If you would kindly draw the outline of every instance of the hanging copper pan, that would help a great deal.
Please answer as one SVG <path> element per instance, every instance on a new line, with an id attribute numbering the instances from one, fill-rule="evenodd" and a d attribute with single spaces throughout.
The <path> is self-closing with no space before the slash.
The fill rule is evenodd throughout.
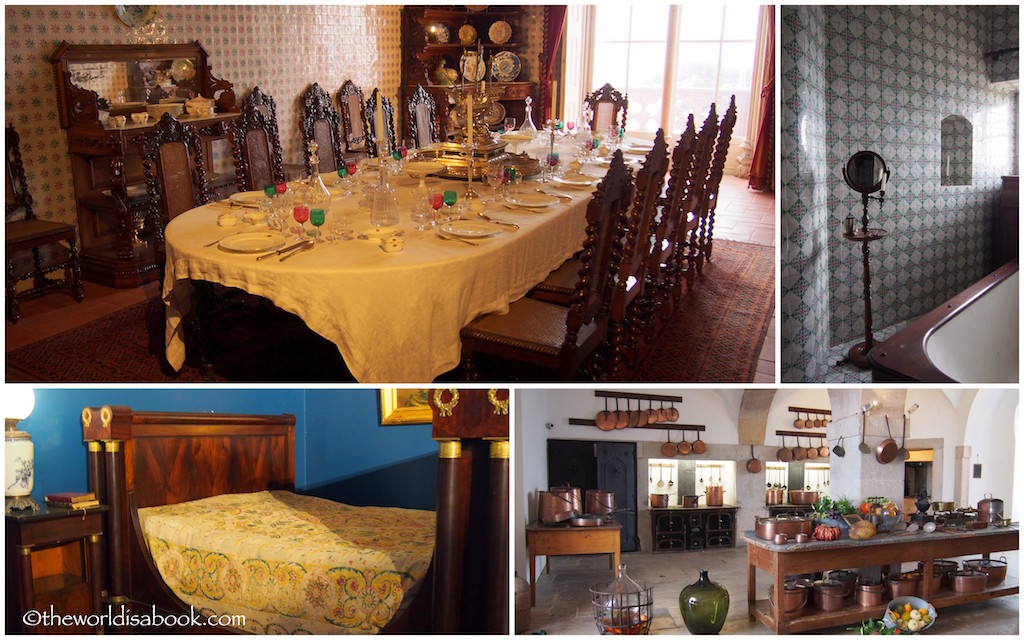
<path id="1" fill-rule="evenodd" d="M 805 450 L 807 459 L 812 460 L 818 458 L 818 451 L 817 447 L 814 447 L 809 436 L 809 446 Z"/>
<path id="2" fill-rule="evenodd" d="M 891 430 L 889 426 L 888 416 L 886 414 L 885 419 L 889 437 L 880 442 L 876 447 L 875 454 L 877 461 L 882 464 L 887 464 L 893 461 L 896 457 L 898 453 L 899 447 L 891 435 Z"/>
<path id="3" fill-rule="evenodd" d="M 673 457 L 676 455 L 678 448 L 671 440 L 670 432 L 666 431 L 668 440 L 662 445 L 661 450 L 662 454 L 666 457 Z"/>
<path id="4" fill-rule="evenodd" d="M 784 462 L 790 462 L 793 457 L 792 451 L 785 446 L 785 436 L 782 436 L 782 447 L 779 448 L 777 452 L 777 460 Z"/>
<path id="5" fill-rule="evenodd" d="M 759 474 L 763 467 L 761 461 L 755 457 L 753 445 L 751 443 L 751 457 L 746 464 L 746 468 L 749 473 L 755 474 Z"/>
<path id="6" fill-rule="evenodd" d="M 595 422 L 599 429 L 603 431 L 609 431 L 614 429 L 616 420 L 615 412 L 608 410 L 608 400 L 605 396 L 605 409 L 597 413 L 595 417 Z"/>
<path id="7" fill-rule="evenodd" d="M 820 415 L 816 415 L 816 416 L 813 422 L 815 428 L 820 428 L 823 426 L 823 422 L 821 419 Z"/>
<path id="8" fill-rule="evenodd" d="M 678 444 L 678 448 L 679 452 L 683 455 L 687 455 L 691 452 L 692 448 L 691 444 L 686 441 L 686 432 L 684 429 L 683 434 L 683 440 Z"/>
<path id="9" fill-rule="evenodd" d="M 650 424 L 651 414 L 650 409 L 641 409 L 639 412 L 638 426 L 642 426 Z"/>
<path id="10" fill-rule="evenodd" d="M 619 408 L 618 398 L 617 396 L 615 400 L 616 408 L 616 420 L 615 429 L 621 429 L 625 428 L 628 422 L 628 411 L 624 411 Z"/>
<path id="11" fill-rule="evenodd" d="M 804 421 L 803 420 L 800 416 L 800 412 L 797 412 L 797 417 L 794 421 L 793 423 L 794 427 L 798 429 L 802 429 L 804 425 Z"/>
<path id="12" fill-rule="evenodd" d="M 793 450 L 793 458 L 798 461 L 806 460 L 807 455 L 806 451 L 800 443 L 800 437 L 797 437 L 797 446 Z"/>
<path id="13" fill-rule="evenodd" d="M 639 423 L 639 411 L 632 410 L 629 400 L 627 398 L 627 421 L 626 428 L 632 428 L 637 427 Z"/>
<path id="14" fill-rule="evenodd" d="M 701 439 L 701 435 L 698 430 L 698 438 L 692 444 L 692 449 L 693 453 L 697 454 L 701 454 L 705 453 L 707 446 L 705 442 Z"/>
<path id="15" fill-rule="evenodd" d="M 823 438 L 819 437 L 819 441 L 818 456 L 821 458 L 828 458 L 830 455 L 830 451 L 827 446 L 827 442 Z"/>
<path id="16" fill-rule="evenodd" d="M 679 419 L 680 414 L 678 410 L 674 406 L 673 402 L 667 410 L 666 417 L 667 420 L 674 422 Z"/>

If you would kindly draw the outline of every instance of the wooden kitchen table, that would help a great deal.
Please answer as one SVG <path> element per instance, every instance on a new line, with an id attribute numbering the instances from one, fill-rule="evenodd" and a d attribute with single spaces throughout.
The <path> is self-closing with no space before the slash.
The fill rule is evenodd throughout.
<path id="1" fill-rule="evenodd" d="M 814 541 L 802 544 L 792 543 L 777 545 L 757 537 L 752 530 L 744 532 L 743 537 L 747 541 L 748 571 L 747 599 L 750 618 L 761 621 L 776 634 L 800 632 L 857 623 L 867 619 L 880 619 L 884 614 L 888 601 L 879 606 L 864 607 L 854 604 L 832 612 L 823 612 L 814 609 L 810 601 L 800 617 L 785 619 L 775 616 L 767 599 L 757 600 L 756 569 L 765 570 L 773 576 L 774 593 L 784 593 L 785 576 L 837 569 L 848 569 L 923 561 L 921 593 L 931 593 L 934 560 L 977 554 L 988 558 L 989 553 L 1018 549 L 1020 530 L 1015 526 L 949 533 L 882 534 L 867 540 Z M 1000 584 L 975 594 L 962 594 L 945 589 L 926 599 L 937 609 L 1019 593 L 1018 577 L 1012 576 Z"/>
<path id="2" fill-rule="evenodd" d="M 535 604 L 536 567 L 535 560 L 538 555 L 546 556 L 545 572 L 550 573 L 550 557 L 558 555 L 577 555 L 605 553 L 609 554 L 610 569 L 614 572 L 619 563 L 621 525 L 614 521 L 594 527 L 573 527 L 566 524 L 548 525 L 537 522 L 529 524 L 526 531 L 526 539 L 529 552 L 531 599 L 531 605 Z"/>

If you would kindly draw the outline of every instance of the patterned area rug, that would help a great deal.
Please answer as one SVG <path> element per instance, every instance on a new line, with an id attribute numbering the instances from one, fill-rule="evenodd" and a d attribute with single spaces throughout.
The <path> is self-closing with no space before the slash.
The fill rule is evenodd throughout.
<path id="1" fill-rule="evenodd" d="M 704 266 L 703 275 L 698 277 L 693 291 L 688 294 L 658 338 L 657 346 L 652 349 L 634 374 L 635 381 L 749 382 L 753 380 L 762 343 L 767 332 L 774 306 L 775 290 L 774 248 L 769 246 L 718 240 L 715 244 L 714 260 Z"/>
<path id="2" fill-rule="evenodd" d="M 353 381 L 335 346 L 307 329 L 298 317 L 273 308 L 238 309 L 219 317 L 213 328 L 213 375 L 208 378 L 191 358 L 179 373 L 172 372 L 163 357 L 163 305 L 155 298 L 5 354 L 7 382 L 103 382 L 292 381 Z M 704 273 L 661 334 L 657 343 L 632 377 L 637 381 L 749 382 L 753 379 L 759 352 L 771 318 L 774 301 L 774 251 L 773 247 L 720 240 L 716 243 L 714 261 L 705 266 Z M 442 376 L 446 379 L 459 377 L 457 371 Z M 189 344 L 189 354 L 197 351 Z"/>

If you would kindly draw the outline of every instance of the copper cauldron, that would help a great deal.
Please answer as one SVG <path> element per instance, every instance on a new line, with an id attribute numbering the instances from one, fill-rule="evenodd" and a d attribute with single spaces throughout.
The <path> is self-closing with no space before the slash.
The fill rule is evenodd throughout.
<path id="1" fill-rule="evenodd" d="M 595 515 L 606 516 L 611 514 L 614 510 L 614 493 L 610 492 L 588 489 L 586 492 L 586 513 Z"/>
<path id="2" fill-rule="evenodd" d="M 539 492 L 538 501 L 538 520 L 544 524 L 555 524 L 570 519 L 574 514 L 571 501 L 563 494 L 557 494 L 550 492 Z"/>

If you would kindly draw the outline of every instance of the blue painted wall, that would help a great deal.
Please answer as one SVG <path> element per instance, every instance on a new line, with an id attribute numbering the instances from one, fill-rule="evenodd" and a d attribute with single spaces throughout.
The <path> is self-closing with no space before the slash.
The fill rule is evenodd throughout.
<path id="1" fill-rule="evenodd" d="M 428 425 L 401 427 L 378 427 L 376 390 L 234 389 L 117 389 L 111 388 L 77 389 L 35 388 L 36 404 L 32 415 L 20 424 L 35 442 L 35 484 L 32 496 L 41 503 L 45 494 L 60 491 L 83 491 L 87 489 L 86 448 L 82 440 L 80 416 L 83 407 L 110 404 L 150 411 L 204 411 L 230 413 L 279 414 L 288 412 L 296 416 L 296 489 L 301 492 L 357 503 L 361 495 L 376 497 L 394 495 L 390 501 L 371 503 L 433 509 L 435 503 L 437 456 Z M 403 498 L 400 491 L 413 487 Z"/>

